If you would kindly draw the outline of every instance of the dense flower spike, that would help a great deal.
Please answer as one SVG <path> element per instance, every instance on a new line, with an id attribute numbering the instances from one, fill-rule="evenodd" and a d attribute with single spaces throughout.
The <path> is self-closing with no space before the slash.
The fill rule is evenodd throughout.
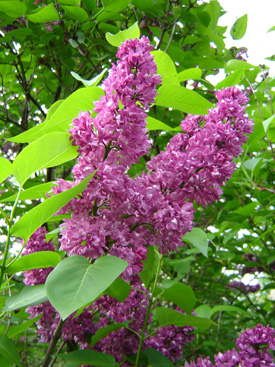
<path id="1" fill-rule="evenodd" d="M 209 357 L 204 359 L 200 358 L 198 359 L 197 363 L 193 362 L 187 363 L 186 361 L 184 367 L 235 367 L 239 366 L 246 367 L 259 367 L 263 366 L 268 367 L 275 367 L 274 357 L 268 349 L 275 350 L 275 330 L 269 326 L 265 327 L 259 323 L 257 326 L 252 329 L 247 328 L 245 332 L 241 334 L 235 343 L 238 350 L 234 348 L 223 353 L 220 352 L 214 356 L 215 363 L 212 364 Z"/>

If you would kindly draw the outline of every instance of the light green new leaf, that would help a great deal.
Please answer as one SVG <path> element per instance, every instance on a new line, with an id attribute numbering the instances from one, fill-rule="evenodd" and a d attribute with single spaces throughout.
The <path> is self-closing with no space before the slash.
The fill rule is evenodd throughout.
<path id="1" fill-rule="evenodd" d="M 121 31 L 114 35 L 109 32 L 106 33 L 106 38 L 108 42 L 112 45 L 116 47 L 120 46 L 120 44 L 128 39 L 133 39 L 138 38 L 139 40 L 140 35 L 140 31 L 138 25 L 138 23 L 137 22 L 132 25 L 132 26 L 125 30 Z"/>
<path id="2" fill-rule="evenodd" d="M 66 12 L 66 16 L 71 19 L 76 20 L 80 22 L 84 22 L 85 21 L 89 18 L 88 14 L 84 9 L 77 6 L 66 6 L 62 5 L 62 7 L 65 11 Z"/>
<path id="3" fill-rule="evenodd" d="M 73 159 L 78 155 L 76 146 L 72 146 L 69 133 L 55 132 L 46 135 L 33 142 L 22 150 L 18 156 L 14 159 L 12 173 L 22 187 L 32 173 L 45 168 L 57 166 Z"/>
<path id="4" fill-rule="evenodd" d="M 45 284 L 40 284 L 42 285 L 29 286 L 25 286 L 20 292 L 13 295 L 6 300 L 5 306 L 5 310 L 9 312 L 21 308 L 39 304 L 48 301 L 48 299 L 46 293 Z"/>
<path id="5" fill-rule="evenodd" d="M 207 110 L 214 106 L 210 102 L 201 96 L 197 93 L 181 86 L 173 85 L 164 85 L 159 88 L 158 93 L 156 97 L 156 105 L 162 106 L 164 107 L 176 109 L 180 111 L 192 114 L 201 115 L 207 114 Z"/>
<path id="6" fill-rule="evenodd" d="M 59 254 L 55 252 L 51 251 L 39 251 L 41 252 L 37 252 L 30 254 L 25 255 L 21 257 L 9 266 L 8 264 L 6 270 L 7 274 L 12 274 L 23 271 L 27 271 L 33 269 L 43 268 L 54 267 L 61 261 L 61 258 Z"/>
<path id="7" fill-rule="evenodd" d="M 21 364 L 20 357 L 18 351 L 13 343 L 6 335 L 0 334 L 0 354 L 2 355 L 8 360 L 13 363 L 17 366 L 19 367 L 23 366 Z"/>
<path id="8" fill-rule="evenodd" d="M 12 170 L 12 165 L 7 159 L 0 157 L 0 183 L 2 182 L 11 174 Z"/>
<path id="9" fill-rule="evenodd" d="M 178 74 L 178 78 L 180 82 L 190 80 L 200 80 L 202 75 L 202 70 L 199 68 L 192 68 L 184 70 Z"/>
<path id="10" fill-rule="evenodd" d="M 188 326 L 192 326 L 201 329 L 205 329 L 213 325 L 217 325 L 212 320 L 198 317 L 190 315 L 187 316 L 179 312 L 169 308 L 162 307 L 158 307 L 153 310 L 153 319 L 158 321 L 158 327 L 164 327 L 162 326 L 172 325 L 180 327 Z"/>
<path id="11" fill-rule="evenodd" d="M 33 22 L 37 23 L 41 23 L 55 21 L 59 20 L 59 16 L 57 11 L 53 3 L 52 3 L 44 7 L 42 7 L 37 10 L 31 14 L 28 15 L 28 19 Z"/>
<path id="12" fill-rule="evenodd" d="M 71 75 L 77 80 L 81 81 L 85 87 L 96 86 L 101 80 L 104 74 L 107 70 L 107 68 L 104 68 L 102 72 L 98 75 L 92 79 L 90 80 L 86 80 L 82 78 L 76 73 L 75 72 L 71 71 Z"/>
<path id="13" fill-rule="evenodd" d="M 46 193 L 48 193 L 56 183 L 53 181 L 38 185 L 36 185 L 29 188 L 25 190 L 21 191 L 19 200 L 21 201 L 30 200 L 34 200 L 42 198 L 46 199 L 47 198 Z M 17 194 L 15 194 L 0 200 L 0 203 L 9 202 L 16 200 Z"/>
<path id="14" fill-rule="evenodd" d="M 223 88 L 230 86 L 234 86 L 240 82 L 244 76 L 244 70 L 242 69 L 234 72 L 229 75 L 223 80 L 216 85 L 216 89 L 219 90 L 220 90 Z"/>
<path id="15" fill-rule="evenodd" d="M 234 59 L 230 60 L 224 65 L 225 73 L 227 73 L 227 74 L 234 71 L 243 70 L 248 70 L 252 68 L 252 69 L 256 68 L 253 65 L 242 60 L 237 60 Z"/>
<path id="16" fill-rule="evenodd" d="M 170 58 L 168 54 L 162 51 L 158 50 L 159 51 L 152 51 L 151 53 L 154 57 L 154 61 L 156 62 L 157 66 L 157 74 L 160 74 L 162 80 L 162 84 L 169 84 L 180 85 L 175 65 L 171 58 Z"/>
<path id="17" fill-rule="evenodd" d="M 194 228 L 193 228 L 191 232 L 186 233 L 183 238 L 183 240 L 192 243 L 204 256 L 208 257 L 208 241 L 206 233 L 201 229 L 196 227 Z"/>
<path id="18" fill-rule="evenodd" d="M 41 124 L 36 126 L 21 134 L 15 137 L 7 140 L 14 142 L 23 143 L 32 141 L 38 139 L 42 135 L 57 131 L 64 132 L 68 130 L 71 123 L 74 118 L 79 116 L 79 111 L 92 111 L 94 107 L 94 103 L 92 102 L 99 100 L 100 96 L 104 94 L 104 92 L 101 88 L 97 87 L 91 87 L 79 89 L 73 93 L 61 103 L 51 116 L 51 117 Z"/>
<path id="19" fill-rule="evenodd" d="M 25 14 L 26 10 L 26 5 L 23 3 L 19 1 L 0 1 L 0 11 L 6 14 L 11 17 L 17 18 Z"/>
<path id="20" fill-rule="evenodd" d="M 270 32 L 275 31 L 275 26 L 274 26 L 270 28 L 267 32 Z"/>
<path id="21" fill-rule="evenodd" d="M 265 133 L 267 133 L 270 126 L 275 125 L 275 115 L 272 115 L 271 117 L 267 119 L 262 122 Z"/>
<path id="22" fill-rule="evenodd" d="M 60 209 L 76 196 L 86 189 L 88 183 L 95 173 L 96 171 L 81 182 L 75 186 L 65 191 L 51 197 L 46 200 L 40 204 L 36 206 L 24 215 L 15 223 L 11 229 L 11 233 L 13 236 L 22 237 L 25 241 L 44 223 L 53 215 Z"/>
<path id="23" fill-rule="evenodd" d="M 87 364 L 91 366 L 104 367 L 115 367 L 115 360 L 113 356 L 99 352 L 91 350 L 78 350 L 67 354 L 63 354 L 62 357 L 63 359 L 77 363 L 77 366 L 84 365 L 82 364 Z"/>
<path id="24" fill-rule="evenodd" d="M 127 321 L 127 322 L 112 324 L 105 327 L 102 327 L 99 329 L 97 331 L 92 337 L 91 342 L 91 348 L 99 341 L 114 331 L 118 330 L 121 328 L 127 327 L 130 321 Z"/>
<path id="25" fill-rule="evenodd" d="M 195 306 L 196 302 L 196 298 L 194 293 L 191 287 L 184 284 L 178 282 L 165 290 L 160 296 L 174 303 L 178 306 L 185 312 L 190 315 Z"/>
<path id="26" fill-rule="evenodd" d="M 75 311 L 96 299 L 105 289 L 109 287 L 113 282 L 127 267 L 127 262 L 119 258 L 111 256 L 106 256 L 99 258 L 92 264 L 85 258 L 81 256 L 73 256 L 62 260 L 49 275 L 46 281 L 46 289 L 47 295 L 51 303 L 60 314 L 63 320 L 65 319 Z"/>
<path id="27" fill-rule="evenodd" d="M 139 277 L 145 285 L 147 289 L 150 283 L 154 278 L 156 273 L 159 266 L 160 259 L 160 255 L 157 248 L 154 246 L 149 246 L 148 249 L 147 256 L 146 260 L 142 261 L 144 265 L 142 270 L 139 274 Z"/>
<path id="28" fill-rule="evenodd" d="M 230 34 L 233 39 L 238 40 L 242 38 L 245 35 L 247 27 L 247 23 L 248 19 L 247 14 L 246 14 L 239 18 L 238 18 L 232 27 L 230 31 Z"/>
<path id="29" fill-rule="evenodd" d="M 147 115 L 146 122 L 147 120 L 147 124 L 146 126 L 149 131 L 159 130 L 168 131 L 182 131 L 181 127 L 180 126 L 175 128 L 171 127 L 152 117 L 148 116 Z"/>

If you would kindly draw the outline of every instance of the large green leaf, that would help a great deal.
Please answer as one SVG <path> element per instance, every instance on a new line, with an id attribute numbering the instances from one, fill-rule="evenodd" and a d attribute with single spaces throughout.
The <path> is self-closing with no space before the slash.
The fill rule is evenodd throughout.
<path id="1" fill-rule="evenodd" d="M 0 354 L 2 355 L 8 360 L 13 363 L 17 366 L 21 367 L 22 366 L 21 364 L 20 357 L 18 351 L 13 343 L 6 335 L 0 334 Z"/>
<path id="2" fill-rule="evenodd" d="M 114 35 L 109 32 L 106 33 L 106 38 L 108 42 L 112 45 L 116 47 L 120 46 L 120 44 L 128 39 L 132 39 L 139 38 L 140 36 L 140 31 L 138 25 L 138 23 L 137 22 L 132 25 L 132 26 L 125 30 L 121 31 Z"/>
<path id="3" fill-rule="evenodd" d="M 184 70 L 178 74 L 178 78 L 180 82 L 190 80 L 200 80 L 202 75 L 202 70 L 199 68 L 192 68 Z"/>
<path id="4" fill-rule="evenodd" d="M 196 227 L 194 227 L 191 232 L 186 233 L 184 237 L 183 236 L 183 240 L 192 243 L 204 256 L 208 257 L 208 241 L 206 233 L 201 229 Z"/>
<path id="5" fill-rule="evenodd" d="M 24 215 L 12 226 L 11 230 L 11 234 L 14 236 L 22 237 L 25 241 L 44 223 L 53 215 L 60 209 L 76 196 L 86 189 L 88 183 L 95 173 L 95 172 L 86 178 L 81 182 L 75 186 L 65 191 L 51 197 L 46 200 L 32 209 Z"/>
<path id="6" fill-rule="evenodd" d="M 0 157 L 0 183 L 2 182 L 11 174 L 12 170 L 12 165 L 7 159 Z"/>
<path id="7" fill-rule="evenodd" d="M 115 367 L 115 360 L 113 356 L 95 351 L 89 350 L 78 350 L 67 354 L 63 354 L 61 357 L 64 359 L 77 363 L 76 366 L 81 366 L 79 365 L 87 364 L 92 366 L 103 367 Z"/>
<path id="8" fill-rule="evenodd" d="M 13 166 L 12 173 L 21 186 L 23 186 L 25 182 L 30 176 L 34 172 L 50 167 L 57 166 L 73 159 L 78 155 L 76 146 L 72 146 L 69 133 L 58 132 L 54 132 L 46 135 L 33 142 L 23 149 L 13 162 Z"/>
<path id="9" fill-rule="evenodd" d="M 10 338 L 12 338 L 17 335 L 21 334 L 36 322 L 42 317 L 42 313 L 41 315 L 38 315 L 38 316 L 24 322 L 22 322 L 17 325 L 10 326 L 8 330 L 7 336 Z M 2 367 L 1 363 L 0 366 Z"/>
<path id="10" fill-rule="evenodd" d="M 159 51 L 152 51 L 151 54 L 154 55 L 154 61 L 156 62 L 157 66 L 157 74 L 160 74 L 162 80 L 162 84 L 171 84 L 180 85 L 175 65 L 171 58 L 170 58 L 168 54 L 162 51 L 158 50 Z"/>
<path id="11" fill-rule="evenodd" d="M 220 305 L 213 307 L 211 311 L 211 316 L 215 314 L 217 312 L 222 312 L 220 311 L 227 312 L 242 313 L 247 313 L 247 311 L 235 306 L 231 305 Z"/>
<path id="12" fill-rule="evenodd" d="M 241 69 L 234 72 L 229 75 L 224 79 L 217 84 L 216 87 L 217 90 L 221 90 L 223 88 L 230 86 L 234 86 L 240 82 L 244 76 L 244 71 L 245 70 Z"/>
<path id="13" fill-rule="evenodd" d="M 11 17 L 17 18 L 25 14 L 26 9 L 26 5 L 23 3 L 19 1 L 0 1 L 0 11 L 6 14 Z"/>
<path id="14" fill-rule="evenodd" d="M 119 258 L 111 256 L 106 256 L 99 258 L 92 264 L 85 258 L 81 256 L 73 256 L 62 260 L 49 275 L 46 281 L 46 290 L 48 298 L 52 304 L 60 314 L 63 320 L 65 319 L 75 311 L 96 299 L 105 289 L 109 287 L 113 282 L 127 267 L 127 262 Z"/>
<path id="15" fill-rule="evenodd" d="M 120 302 L 123 302 L 129 295 L 131 291 L 131 288 L 129 284 L 122 279 L 121 278 L 117 278 L 105 291 L 104 293 L 107 295 L 116 299 Z"/>
<path id="16" fill-rule="evenodd" d="M 9 266 L 10 265 L 7 265 L 6 272 L 9 274 L 13 274 L 22 271 L 27 271 L 33 269 L 46 268 L 51 267 L 55 267 L 61 260 L 61 258 L 59 254 L 55 252 L 51 251 L 39 251 L 41 252 L 37 252 L 30 254 L 25 255 L 21 257 Z"/>
<path id="17" fill-rule="evenodd" d="M 179 282 L 175 284 L 174 284 L 165 290 L 160 296 L 174 303 L 178 306 L 184 311 L 188 314 L 191 314 L 195 306 L 196 302 L 196 298 L 194 293 L 191 287 Z"/>
<path id="18" fill-rule="evenodd" d="M 192 326 L 200 329 L 204 329 L 208 328 L 212 325 L 217 325 L 213 321 L 205 318 L 202 318 L 190 315 L 187 316 L 179 312 L 169 308 L 162 307 L 158 307 L 153 310 L 153 319 L 158 321 L 158 327 L 164 327 L 162 326 L 172 325 L 180 327 L 188 326 Z"/>
<path id="19" fill-rule="evenodd" d="M 173 85 L 164 85 L 159 88 L 158 93 L 156 97 L 156 105 L 162 106 L 164 107 L 176 109 L 183 112 L 200 115 L 207 114 L 207 110 L 213 107 L 211 103 L 197 93 L 181 86 Z"/>
<path id="20" fill-rule="evenodd" d="M 47 301 L 48 299 L 46 293 L 45 286 L 46 285 L 42 284 L 40 285 L 30 286 L 26 286 L 19 292 L 13 295 L 6 300 L 5 306 L 5 310 L 10 312 L 11 311 L 22 308 L 22 307 L 26 307 L 39 304 Z"/>
<path id="21" fill-rule="evenodd" d="M 83 22 L 87 20 L 88 19 L 88 15 L 86 11 L 84 9 L 77 6 L 65 6 L 63 5 L 62 7 L 65 11 L 67 17 L 71 19 L 76 20 L 80 22 Z"/>
<path id="22" fill-rule="evenodd" d="M 247 14 L 246 14 L 239 18 L 238 18 L 232 27 L 230 31 L 230 35 L 231 35 L 233 39 L 237 40 L 241 39 L 245 35 L 247 27 L 247 23 L 248 19 Z"/>
<path id="23" fill-rule="evenodd" d="M 119 13 L 126 9 L 128 5 L 131 1 L 129 0 L 115 0 L 117 1 L 109 0 L 102 0 L 103 5 L 105 10 L 106 10 Z"/>
<path id="24" fill-rule="evenodd" d="M 42 7 L 37 10 L 31 14 L 28 15 L 28 19 L 33 22 L 37 23 L 41 23 L 55 21 L 59 20 L 59 16 L 57 11 L 53 3 L 52 3 L 44 7 Z"/>
<path id="25" fill-rule="evenodd" d="M 92 111 L 94 106 L 93 101 L 99 100 L 100 96 L 104 94 L 103 90 L 98 87 L 89 87 L 80 89 L 71 94 L 68 98 L 61 103 L 53 113 L 50 118 L 43 123 L 34 127 L 27 131 L 13 138 L 8 140 L 11 141 L 21 143 L 29 142 L 38 139 L 42 135 L 49 134 L 47 133 L 60 131 L 63 132 L 69 129 L 69 127 L 72 122 L 73 118 L 78 117 L 80 111 Z"/>
<path id="26" fill-rule="evenodd" d="M 51 190 L 55 183 L 53 180 L 52 182 L 48 182 L 40 185 L 36 185 L 29 188 L 25 190 L 21 191 L 19 200 L 21 201 L 28 200 L 34 200 L 42 198 L 46 199 L 47 198 L 46 193 L 47 193 Z M 1 200 L 0 201 L 1 203 L 14 201 L 16 199 L 17 195 L 18 194 L 14 194 L 14 195 L 9 196 Z"/>
<path id="27" fill-rule="evenodd" d="M 228 73 L 235 71 L 242 70 L 248 70 L 252 68 L 256 68 L 253 65 L 242 60 L 238 60 L 232 59 L 233 60 L 229 60 L 224 66 L 225 72 Z"/>

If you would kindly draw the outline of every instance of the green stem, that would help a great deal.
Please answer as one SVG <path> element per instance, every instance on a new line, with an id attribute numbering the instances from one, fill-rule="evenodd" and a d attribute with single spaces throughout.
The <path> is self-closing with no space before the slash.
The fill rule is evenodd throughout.
<path id="1" fill-rule="evenodd" d="M 21 187 L 19 187 L 19 188 L 16 199 L 13 206 L 11 211 L 10 218 L 7 222 L 8 230 L 7 239 L 4 254 L 1 266 L 0 281 L 0 290 L 1 288 L 5 271 L 6 267 L 6 263 L 9 251 L 10 242 L 12 223 L 15 211 L 20 195 L 21 191 Z"/>
<path id="2" fill-rule="evenodd" d="M 149 298 L 149 303 L 143 326 L 142 332 L 140 338 L 138 350 L 137 354 L 136 359 L 135 367 L 138 367 L 140 356 L 142 349 L 143 342 L 145 339 L 145 334 L 147 327 L 148 322 L 150 315 L 153 302 L 154 298 L 155 291 L 159 275 L 161 267 L 161 255 L 159 255 L 159 259 L 158 266 L 152 289 L 152 295 L 150 299 Z"/>

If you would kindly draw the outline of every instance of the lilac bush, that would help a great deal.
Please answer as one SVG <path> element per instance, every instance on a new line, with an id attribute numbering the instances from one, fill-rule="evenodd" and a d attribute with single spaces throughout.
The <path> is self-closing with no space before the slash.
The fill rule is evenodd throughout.
<path id="1" fill-rule="evenodd" d="M 95 345 L 94 349 L 112 355 L 125 366 L 124 355 L 137 353 L 148 305 L 150 293 L 144 286 L 139 276 L 146 258 L 148 245 L 157 246 L 162 255 L 183 246 L 182 237 L 193 228 L 194 204 L 206 206 L 220 198 L 223 186 L 233 173 L 235 168 L 234 158 L 242 152 L 242 145 L 252 131 L 252 121 L 245 115 L 245 105 L 249 100 L 239 89 L 232 87 L 216 93 L 217 105 L 210 110 L 207 116 L 187 116 L 181 123 L 183 132 L 175 135 L 170 141 L 165 150 L 150 160 L 141 176 L 131 178 L 127 173 L 131 165 L 139 162 L 139 158 L 147 154 L 151 144 L 146 127 L 147 111 L 156 98 L 156 86 L 162 81 L 156 73 L 156 65 L 150 52 L 153 48 L 145 36 L 138 40 L 127 40 L 119 47 L 117 55 L 119 61 L 113 65 L 107 78 L 103 83 L 105 94 L 95 105 L 96 117 L 87 112 L 80 112 L 79 117 L 74 119 L 70 132 L 72 144 L 78 146 L 78 160 L 72 171 L 74 180 L 70 183 L 60 179 L 52 190 L 54 195 L 73 187 L 96 170 L 95 174 L 84 191 L 60 210 L 58 214 L 70 214 L 61 225 L 60 247 L 68 256 L 81 255 L 93 260 L 103 255 L 112 255 L 127 260 L 128 266 L 121 277 L 133 287 L 129 296 L 123 303 L 107 295 L 102 296 L 78 316 L 72 315 L 67 319 L 62 331 L 63 340 L 76 342 L 82 349 L 90 348 L 89 341 L 99 328 L 115 323 L 128 322 L 128 326 L 115 330 Z M 183 358 L 183 346 L 194 338 L 191 327 L 178 327 L 170 325 L 146 332 L 142 348 L 153 347 L 174 362 Z M 48 343 L 61 317 L 48 302 L 41 305 L 29 307 L 27 311 L 33 316 L 43 315 L 37 323 L 40 340 Z M 39 229 L 26 243 L 25 254 L 45 250 L 54 252 L 54 244 L 45 242 L 45 229 Z M 30 270 L 25 275 L 25 284 L 32 285 L 44 283 L 51 269 Z M 199 359 L 197 366 L 211 366 L 209 359 Z M 230 355 L 217 356 L 217 362 L 234 358 Z M 243 358 L 240 351 L 237 358 Z M 191 361 L 191 367 L 196 365 Z"/>

